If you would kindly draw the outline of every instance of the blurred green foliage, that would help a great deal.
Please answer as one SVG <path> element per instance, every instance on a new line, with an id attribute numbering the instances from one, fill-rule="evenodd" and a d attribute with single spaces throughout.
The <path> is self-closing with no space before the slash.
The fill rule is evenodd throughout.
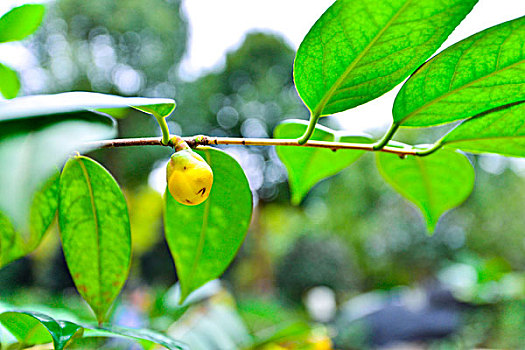
<path id="1" fill-rule="evenodd" d="M 168 1 L 160 0 L 147 1 L 135 0 L 87 1 L 77 0 L 59 0 L 49 6 L 49 11 L 43 27 L 39 31 L 34 50 L 49 79 L 46 81 L 45 92 L 57 92 L 73 90 L 79 90 L 136 95 L 174 97 L 177 80 L 177 67 L 186 47 L 187 21 L 180 13 L 181 2 L 177 0 Z"/>
<path id="2" fill-rule="evenodd" d="M 476 167 L 476 185 L 473 193 L 464 204 L 441 219 L 432 238 L 426 235 L 424 223 L 415 208 L 400 197 L 380 178 L 370 153 L 339 174 L 316 185 L 299 207 L 290 206 L 285 171 L 272 148 L 235 146 L 227 148 L 241 163 L 259 200 L 251 230 L 237 259 L 225 276 L 239 302 L 239 308 L 248 328 L 255 332 L 270 328 L 286 319 L 309 321 L 306 313 L 279 300 L 279 291 L 298 302 L 306 290 L 319 283 L 337 289 L 339 301 L 370 290 L 418 285 L 436 277 L 443 268 L 458 262 L 472 266 L 477 272 L 476 283 L 480 291 L 511 274 L 523 276 L 525 269 L 525 233 L 523 227 L 523 213 L 525 209 L 525 182 L 523 162 L 486 156 L 469 157 Z M 168 120 L 172 132 L 184 135 L 205 134 L 216 136 L 267 137 L 281 120 L 307 117 L 306 109 L 299 100 L 292 81 L 293 50 L 279 37 L 261 33 L 249 33 L 240 47 L 228 54 L 223 67 L 192 82 L 183 82 L 178 76 L 178 66 L 186 46 L 188 30 L 180 1 L 60 0 L 50 6 L 45 23 L 29 46 L 39 61 L 40 69 L 27 73 L 40 80 L 40 90 L 28 89 L 29 93 L 80 90 L 175 98 L 179 106 Z M 174 282 L 174 269 L 159 228 L 161 221 L 160 197 L 147 187 L 147 179 L 156 161 L 168 158 L 170 151 L 162 147 L 139 147 L 96 151 L 94 155 L 109 169 L 126 189 L 136 256 L 132 263 L 130 286 L 146 284 L 160 286 Z M 511 348 L 523 345 L 523 296 L 518 293 L 511 298 L 471 299 L 485 305 L 467 314 L 464 328 L 451 338 L 432 345 L 436 349 L 482 346 Z M 2 298 L 17 284 L 24 288 L 12 297 L 21 306 L 26 300 L 75 309 L 71 287 L 60 251 L 53 256 L 42 252 L 57 247 L 55 235 L 54 244 L 45 243 L 35 255 L 36 267 L 22 260 L 6 267 L 0 274 Z M 155 119 L 137 114 L 119 123 L 120 136 L 127 137 L 160 135 Z M 159 314 L 165 305 L 157 299 L 150 308 L 156 311 L 151 324 L 170 324 Z M 42 293 L 41 289 L 66 294 L 60 298 Z M 511 288 L 502 282 L 497 288 Z M 89 316 L 84 307 L 78 313 Z"/>

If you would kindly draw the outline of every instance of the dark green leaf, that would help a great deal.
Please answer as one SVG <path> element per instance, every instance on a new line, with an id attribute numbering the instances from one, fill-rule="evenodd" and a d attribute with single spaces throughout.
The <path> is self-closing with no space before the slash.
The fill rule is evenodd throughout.
<path id="1" fill-rule="evenodd" d="M 175 109 L 175 103 L 172 99 L 158 98 L 124 97 L 97 93 L 83 92 L 68 92 L 54 95 L 38 95 L 21 97 L 5 102 L 0 102 L 0 121 L 16 119 L 39 117 L 48 115 L 67 114 L 71 116 L 75 112 L 82 112 L 95 110 L 103 112 L 117 118 L 122 117 L 127 109 L 132 108 L 142 111 L 149 114 L 157 114 L 161 117 L 166 117 Z"/>
<path id="2" fill-rule="evenodd" d="M 525 35 L 525 16 L 495 26 L 467 38 L 448 48 L 424 64 L 404 85 L 395 100 L 393 111 L 394 121 L 405 126 L 422 127 L 443 124 L 470 117 L 510 103 L 525 100 L 525 50 L 523 50 L 523 39 Z"/>
<path id="3" fill-rule="evenodd" d="M 20 88 L 20 83 L 18 75 L 15 71 L 8 67 L 0 63 L 0 93 L 7 99 L 11 99 L 17 96 L 19 92 Z"/>
<path id="4" fill-rule="evenodd" d="M 486 115 L 467 120 L 459 125 L 445 136 L 440 144 L 474 153 L 495 153 L 507 156 L 525 157 L 525 103 L 521 103 Z"/>
<path id="5" fill-rule="evenodd" d="M 441 150 L 426 157 L 408 156 L 403 160 L 397 155 L 380 152 L 377 155 L 377 165 L 380 172 L 387 182 L 391 184 L 397 192 L 417 206 L 421 211 L 426 221 L 429 232 L 433 232 L 440 216 L 448 210 L 459 205 L 469 196 L 473 189 L 475 174 L 470 161 L 462 154 L 449 150 Z"/>
<path id="6" fill-rule="evenodd" d="M 19 123 L 18 121 L 0 122 L 0 183 L 0 210 L 9 217 L 17 230 L 23 233 L 28 231 L 28 223 L 29 209 L 34 192 L 38 189 L 47 178 L 52 175 L 68 156 L 75 151 L 86 151 L 90 149 L 81 146 L 83 142 L 115 137 L 116 131 L 115 124 L 110 118 L 103 116 L 95 116 L 88 112 L 74 114 L 76 120 L 64 115 L 45 118 L 32 118 L 30 123 Z"/>
<path id="7" fill-rule="evenodd" d="M 369 101 L 385 93 L 401 82 L 432 54 L 471 10 L 477 0 L 382 0 L 340 0 L 335 2 L 319 19 L 309 31 L 298 50 L 294 66 L 294 79 L 299 94 L 314 116 L 321 116 L 343 111 Z"/>
<path id="8" fill-rule="evenodd" d="M 14 8 L 0 18 L 0 42 L 16 41 L 21 40 L 35 32 L 42 21 L 45 9 L 44 5 L 36 4 L 27 4 Z"/>
<path id="9" fill-rule="evenodd" d="M 167 191 L 165 195 L 166 206 L 165 213 L 165 231 L 168 244 L 174 259 L 181 287 L 181 303 L 192 292 L 209 281 L 216 278 L 222 274 L 233 259 L 241 245 L 247 232 L 251 217 L 252 209 L 252 195 L 245 175 L 239 164 L 225 152 L 213 148 L 205 147 L 196 151 L 206 160 L 213 170 L 214 179 L 210 195 L 206 201 L 196 206 L 187 206 L 176 202 Z"/>
<path id="10" fill-rule="evenodd" d="M 72 338 L 81 336 L 83 332 L 83 327 L 68 321 L 57 321 L 46 315 L 30 312 L 18 312 L 10 311 L 0 314 L 0 321 L 5 328 L 23 345 L 32 345 L 53 342 L 55 350 L 62 350 Z"/>
<path id="11" fill-rule="evenodd" d="M 288 170 L 288 175 L 291 194 L 291 200 L 293 204 L 299 204 L 304 197 L 315 184 L 324 179 L 337 173 L 348 166 L 355 161 L 364 153 L 363 151 L 341 150 L 335 152 L 329 149 L 289 147 L 282 146 L 276 148 L 277 154 Z M 370 137 L 364 135 L 358 136 L 344 136 L 340 133 L 322 126 L 317 126 L 311 138 L 313 140 L 318 140 L 334 142 L 342 142 L 369 143 L 373 142 Z M 308 123 L 300 120 L 290 120 L 277 126 L 274 131 L 274 138 L 294 139 L 302 135 L 306 129 Z"/>
<path id="12" fill-rule="evenodd" d="M 60 178 L 59 212 L 59 225 L 64 253 L 67 264 L 78 291 L 94 311 L 99 322 L 104 320 L 109 308 L 119 293 L 127 277 L 130 265 L 131 245 L 130 228 L 127 207 L 124 197 L 118 185 L 112 176 L 99 164 L 89 158 L 78 156 L 67 161 Z"/>

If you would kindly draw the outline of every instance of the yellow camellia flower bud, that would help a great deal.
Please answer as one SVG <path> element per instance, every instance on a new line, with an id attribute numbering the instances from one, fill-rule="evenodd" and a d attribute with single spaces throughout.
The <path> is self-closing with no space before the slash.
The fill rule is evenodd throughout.
<path id="1" fill-rule="evenodd" d="M 213 181 L 213 173 L 210 167 L 202 157 L 190 149 L 182 149 L 172 155 L 170 160 L 167 165 L 167 180 L 169 192 L 175 200 L 182 204 L 189 205 L 197 205 L 205 201 L 209 195 Z"/>

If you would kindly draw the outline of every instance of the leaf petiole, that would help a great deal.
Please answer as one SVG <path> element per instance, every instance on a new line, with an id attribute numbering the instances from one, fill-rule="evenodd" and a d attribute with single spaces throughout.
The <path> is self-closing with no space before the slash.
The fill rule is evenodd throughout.
<path id="1" fill-rule="evenodd" d="M 435 142 L 431 147 L 419 150 L 416 151 L 416 155 L 419 156 L 427 156 L 435 152 L 440 149 L 443 145 L 440 139 L 439 141 Z"/>
<path id="2" fill-rule="evenodd" d="M 312 114 L 310 118 L 309 123 L 305 132 L 298 140 L 297 138 L 297 142 L 301 145 L 305 144 L 310 138 L 312 135 L 315 129 L 318 119 L 319 121 L 320 115 L 316 114 Z"/>
<path id="3" fill-rule="evenodd" d="M 381 140 L 380 140 L 372 146 L 373 150 L 377 151 L 383 149 L 388 143 L 392 138 L 395 133 L 400 126 L 400 124 L 394 122 L 386 133 Z"/>
<path id="4" fill-rule="evenodd" d="M 162 134 L 162 138 L 161 142 L 164 146 L 169 145 L 170 137 L 169 129 L 167 123 L 165 119 L 165 117 L 160 116 L 156 113 L 155 112 L 154 116 L 158 123 L 161 129 Z"/>

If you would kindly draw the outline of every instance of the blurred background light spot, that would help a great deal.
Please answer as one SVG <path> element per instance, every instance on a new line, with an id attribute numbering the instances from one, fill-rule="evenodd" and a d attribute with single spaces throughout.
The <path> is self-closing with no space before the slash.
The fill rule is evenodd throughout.
<path id="1" fill-rule="evenodd" d="M 221 108 L 217 114 L 217 121 L 220 126 L 225 129 L 230 129 L 237 125 L 237 124 L 239 120 L 239 113 L 234 108 L 229 106 L 224 106 L 226 107 Z"/>
<path id="2" fill-rule="evenodd" d="M 442 270 L 438 273 L 438 277 L 439 281 L 449 288 L 455 293 L 462 297 L 468 297 L 472 292 L 476 285 L 478 281 L 478 275 L 474 267 L 470 265 L 461 263 L 456 263 Z"/>
<path id="3" fill-rule="evenodd" d="M 156 162 L 153 169 L 150 173 L 148 179 L 148 185 L 160 194 L 164 194 L 166 187 L 167 182 L 166 179 L 166 165 L 169 160 L 170 159 L 167 159 Z"/>
<path id="4" fill-rule="evenodd" d="M 269 136 L 267 131 L 266 126 L 260 119 L 253 118 L 249 118 L 244 121 L 241 127 L 241 133 L 243 137 L 252 138 L 265 138 Z"/>
<path id="5" fill-rule="evenodd" d="M 112 73 L 112 79 L 114 83 L 117 87 L 120 92 L 124 94 L 130 95 L 134 94 L 141 89 L 143 82 L 141 75 L 134 69 L 129 66 L 121 64 L 116 66 Z"/>
<path id="6" fill-rule="evenodd" d="M 496 175 L 499 175 L 503 173 L 507 167 L 508 163 L 508 159 L 502 156 L 497 155 L 493 154 L 484 154 L 479 157 L 479 165 L 485 172 Z"/>
<path id="7" fill-rule="evenodd" d="M 335 315 L 336 311 L 336 297 L 334 292 L 331 288 L 324 286 L 318 286 L 310 289 L 307 293 L 305 297 L 305 304 L 309 314 L 313 320 L 320 322 L 327 322 L 333 319 Z"/>

